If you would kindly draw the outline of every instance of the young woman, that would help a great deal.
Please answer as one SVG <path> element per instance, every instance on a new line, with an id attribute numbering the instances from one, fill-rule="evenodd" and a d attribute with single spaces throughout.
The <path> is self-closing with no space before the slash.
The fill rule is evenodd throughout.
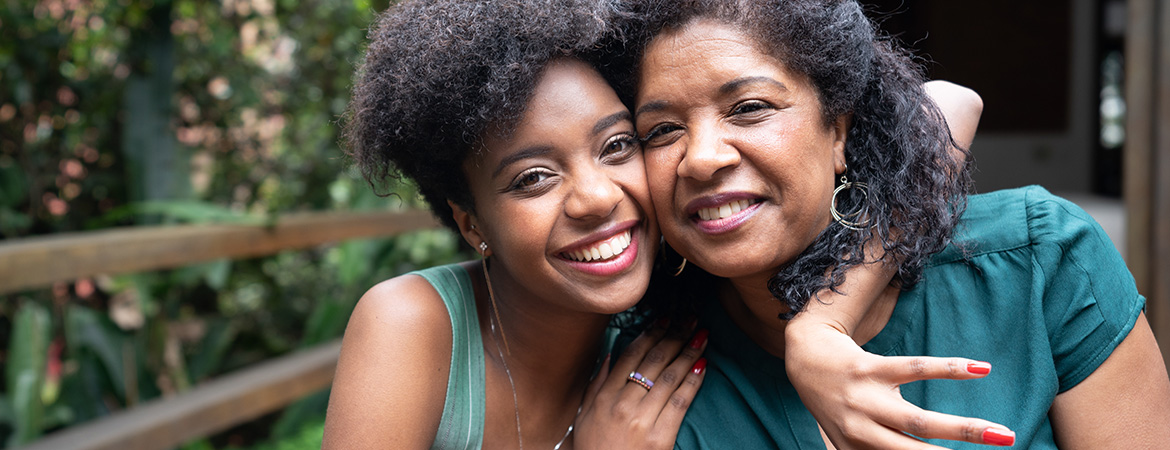
<path id="1" fill-rule="evenodd" d="M 707 334 L 688 323 L 654 325 L 615 361 L 600 363 L 608 347 L 606 327 L 612 315 L 636 305 L 650 285 L 659 239 L 632 116 L 590 61 L 618 13 L 611 2 L 547 1 L 476 2 L 443 0 L 403 2 L 379 18 L 355 90 L 347 130 L 352 156 L 374 184 L 397 170 L 414 180 L 438 216 L 484 256 L 481 260 L 423 270 L 383 282 L 363 296 L 349 322 L 331 396 L 324 446 L 328 448 L 595 448 L 670 448 L 684 414 L 706 372 L 702 355 Z"/>
<path id="2" fill-rule="evenodd" d="M 976 444 L 1010 444 L 1030 448 L 1157 448 L 1170 440 L 1170 382 L 1131 277 L 1105 234 L 1082 210 L 1035 187 L 965 198 L 967 175 L 954 173 L 947 135 L 921 86 L 921 75 L 905 55 L 879 39 L 855 0 L 638 1 L 646 10 L 638 27 L 647 33 L 636 74 L 635 122 L 644 144 L 648 180 L 660 228 L 667 242 L 693 265 L 719 277 L 709 285 L 717 301 L 702 305 L 701 326 L 711 331 L 709 374 L 679 433 L 680 448 L 817 448 L 834 444 L 911 448 L 926 447 L 900 431 L 924 438 L 948 437 L 926 416 L 905 423 L 903 414 L 852 427 L 821 421 L 826 439 L 804 405 L 833 397 L 812 395 L 825 380 L 811 380 L 785 364 L 802 345 L 783 317 L 802 310 L 810 294 L 838 284 L 842 271 L 867 259 L 865 243 L 879 239 L 888 261 L 897 261 L 899 285 L 886 290 L 864 314 L 852 336 L 869 351 L 885 355 L 963 355 L 995 364 L 995 376 L 967 383 L 930 380 L 901 387 L 900 394 L 925 409 L 987 418 L 1013 426 L 1014 435 L 997 428 L 964 428 L 961 439 Z M 910 379 L 885 384 L 893 392 Z M 988 367 L 976 364 L 965 369 L 984 372 Z"/>

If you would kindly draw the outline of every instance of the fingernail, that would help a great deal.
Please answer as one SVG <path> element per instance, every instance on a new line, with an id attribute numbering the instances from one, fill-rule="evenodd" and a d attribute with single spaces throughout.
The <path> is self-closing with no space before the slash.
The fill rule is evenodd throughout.
<path id="1" fill-rule="evenodd" d="M 988 427 L 982 434 L 982 439 L 985 444 L 1003 446 L 1010 446 L 1014 444 L 1015 438 L 1015 433 L 1007 429 L 992 427 Z"/>
<path id="2" fill-rule="evenodd" d="M 991 367 L 990 363 L 982 362 L 969 362 L 967 365 L 967 370 L 969 373 L 983 375 L 989 374 Z"/>
<path id="3" fill-rule="evenodd" d="M 694 349 L 698 349 L 702 347 L 705 343 L 708 337 L 709 332 L 705 328 L 697 332 L 689 344 L 690 348 Z"/>
<path id="4" fill-rule="evenodd" d="M 692 368 L 692 373 L 699 375 L 705 368 L 707 364 L 707 359 L 703 358 L 698 359 Z M 985 435 L 987 433 L 985 430 Z"/>

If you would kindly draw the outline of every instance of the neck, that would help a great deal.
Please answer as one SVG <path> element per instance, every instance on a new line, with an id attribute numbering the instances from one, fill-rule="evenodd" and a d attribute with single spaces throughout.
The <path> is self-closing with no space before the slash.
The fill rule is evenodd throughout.
<path id="1" fill-rule="evenodd" d="M 720 294 L 721 303 L 734 323 L 750 338 L 766 351 L 775 356 L 783 358 L 785 354 L 785 330 L 789 321 L 780 319 L 778 315 L 791 311 L 786 305 L 775 299 L 767 287 L 768 276 L 731 279 Z M 858 313 L 857 326 L 851 337 L 860 347 L 877 335 L 885 326 L 891 317 L 900 293 L 900 288 L 887 285 L 879 291 L 856 293 L 859 289 L 854 285 L 844 286 L 846 294 L 854 293 L 863 297 L 855 299 L 857 305 L 868 305 Z M 809 302 L 818 300 L 809 298 Z"/>
<path id="2" fill-rule="evenodd" d="M 535 447 L 539 442 L 548 441 L 555 443 L 561 438 L 581 404 L 585 388 L 596 366 L 602 337 L 611 315 L 568 310 L 554 300 L 540 299 L 530 292 L 521 288 L 505 271 L 494 267 L 490 269 L 491 296 L 481 267 L 476 262 L 474 268 L 468 268 L 474 275 L 480 323 L 484 339 L 485 354 L 497 369 L 488 368 L 489 378 L 502 375 L 504 363 L 513 380 L 503 379 L 502 384 L 508 391 L 498 399 L 507 405 L 502 410 L 513 409 L 512 387 L 513 382 L 521 417 L 524 443 Z M 493 333 L 490 325 L 497 320 L 498 313 L 498 322 Z"/>
<path id="3" fill-rule="evenodd" d="M 744 333 L 766 351 L 775 356 L 783 358 L 785 341 L 784 336 L 787 321 L 780 319 L 779 315 L 789 311 L 788 307 L 775 299 L 766 286 L 770 275 L 766 274 L 731 279 L 724 285 L 719 294 L 721 303 L 731 319 Z"/>

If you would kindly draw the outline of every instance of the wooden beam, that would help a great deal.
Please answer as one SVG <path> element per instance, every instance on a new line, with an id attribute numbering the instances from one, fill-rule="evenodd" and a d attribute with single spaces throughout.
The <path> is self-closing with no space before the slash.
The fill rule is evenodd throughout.
<path id="1" fill-rule="evenodd" d="M 173 448 L 194 439 L 206 436 L 281 408 L 307 395 L 328 387 L 332 381 L 341 343 L 337 340 L 311 349 L 272 359 L 212 380 L 178 396 L 154 400 L 100 419 L 77 425 L 46 436 L 20 450 L 157 450 Z"/>
<path id="2" fill-rule="evenodd" d="M 1147 316 L 1155 335 L 1159 340 L 1164 359 L 1170 366 L 1170 29 L 1164 25 L 1170 22 L 1170 0 L 1130 0 L 1127 4 L 1129 14 L 1126 41 L 1126 62 L 1127 137 L 1124 152 L 1124 193 L 1127 211 L 1127 263 L 1132 271 L 1139 290 L 1147 299 Z"/>
<path id="3" fill-rule="evenodd" d="M 1155 80 L 1151 97 L 1156 99 L 1152 121 L 1154 132 L 1150 165 L 1152 169 L 1150 205 L 1152 221 L 1150 225 L 1151 241 L 1150 251 L 1152 252 L 1150 274 L 1151 285 L 1147 298 L 1147 309 L 1153 317 L 1151 325 L 1156 337 L 1160 338 L 1164 361 L 1170 366 L 1170 0 L 1157 0 L 1157 7 L 1154 16 L 1157 21 L 1154 31 L 1156 43 L 1154 56 Z"/>
<path id="4" fill-rule="evenodd" d="M 428 211 L 403 211 L 399 212 L 337 212 L 300 214 L 281 217 L 272 225 L 214 224 L 146 227 L 131 227 L 80 233 L 66 233 L 9 241 L 0 243 L 0 294 L 46 286 L 58 281 L 68 281 L 101 274 L 119 274 L 171 268 L 224 258 L 243 258 L 267 255 L 290 249 L 304 248 L 354 238 L 388 236 L 419 229 L 435 227 L 438 223 Z"/>

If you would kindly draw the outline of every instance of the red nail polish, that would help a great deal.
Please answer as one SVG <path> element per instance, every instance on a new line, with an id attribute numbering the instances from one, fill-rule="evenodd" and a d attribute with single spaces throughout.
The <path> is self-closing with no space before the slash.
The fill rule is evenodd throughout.
<path id="1" fill-rule="evenodd" d="M 989 427 L 982 434 L 982 439 L 985 444 L 1001 446 L 1010 446 L 1014 444 L 1015 438 L 1015 433 L 1009 430 L 1003 429 L 1001 428 Z"/>
<path id="2" fill-rule="evenodd" d="M 693 338 L 689 345 L 691 349 L 697 349 L 701 348 L 706 341 L 709 333 L 707 329 L 702 329 L 697 332 Z"/>
<path id="3" fill-rule="evenodd" d="M 704 358 L 700 358 L 696 362 L 692 368 L 692 373 L 697 375 L 701 373 L 705 368 L 707 364 L 707 360 Z M 986 435 L 986 430 L 985 433 Z"/>
<path id="4" fill-rule="evenodd" d="M 967 370 L 969 373 L 983 375 L 989 374 L 991 367 L 990 363 L 982 362 L 971 362 L 967 364 Z"/>

